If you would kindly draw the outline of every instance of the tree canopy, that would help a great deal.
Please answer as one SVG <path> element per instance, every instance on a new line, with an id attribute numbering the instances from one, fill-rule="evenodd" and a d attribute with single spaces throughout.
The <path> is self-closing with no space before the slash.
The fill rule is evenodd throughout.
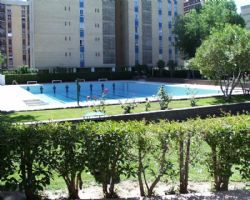
<path id="1" fill-rule="evenodd" d="M 176 45 L 184 54 L 185 58 L 191 58 L 195 56 L 196 49 L 202 44 L 202 41 L 206 39 L 211 33 L 214 28 L 218 29 L 222 29 L 227 24 L 232 24 L 239 25 L 244 28 L 245 22 L 243 18 L 237 13 L 237 9 L 234 0 L 207 0 L 205 5 L 201 8 L 192 11 L 183 16 L 178 17 L 175 22 L 174 34 L 176 35 Z"/>
<path id="2" fill-rule="evenodd" d="M 191 61 L 191 65 L 195 67 L 200 70 L 203 75 L 211 79 L 220 81 L 221 88 L 223 93 L 226 98 L 230 98 L 233 91 L 243 77 L 245 72 L 250 69 L 250 32 L 238 26 L 234 25 L 226 25 L 224 29 L 220 30 L 214 30 L 212 34 L 207 38 L 197 50 L 195 57 Z"/>

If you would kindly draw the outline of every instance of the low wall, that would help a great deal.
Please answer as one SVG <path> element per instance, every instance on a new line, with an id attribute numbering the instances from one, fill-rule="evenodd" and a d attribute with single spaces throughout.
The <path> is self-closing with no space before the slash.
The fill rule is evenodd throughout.
<path id="1" fill-rule="evenodd" d="M 40 122 L 40 123 L 63 122 L 71 122 L 76 123 L 81 122 L 85 120 L 101 121 L 110 120 L 118 121 L 141 120 L 154 121 L 163 120 L 161 119 L 167 120 L 165 119 L 172 121 L 172 120 L 179 121 L 187 120 L 188 119 L 200 117 L 201 118 L 205 118 L 209 116 L 216 116 L 218 117 L 222 115 L 226 112 L 235 115 L 238 113 L 250 112 L 250 102 L 245 102 L 247 103 L 239 103 L 223 105 L 219 105 L 207 106 L 187 108 L 171 110 L 158 111 L 154 111 L 142 113 L 129 114 L 123 115 L 118 115 L 102 117 L 97 117 L 89 119 L 84 118 L 70 119 L 61 120 L 47 121 Z M 37 122 L 28 123 L 26 124 L 33 124 Z"/>
<path id="2" fill-rule="evenodd" d="M 1 75 L 0 73 L 0 85 L 5 85 L 5 75 Z"/>

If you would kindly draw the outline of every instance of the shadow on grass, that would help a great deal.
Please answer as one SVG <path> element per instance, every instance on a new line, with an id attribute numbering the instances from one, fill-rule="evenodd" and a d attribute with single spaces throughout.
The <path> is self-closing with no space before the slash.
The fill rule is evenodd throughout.
<path id="1" fill-rule="evenodd" d="M 23 115 L 14 116 L 13 113 L 0 113 L 0 121 L 5 122 L 18 122 L 33 121 L 37 121 L 35 117 L 31 115 L 27 115 L 23 114 Z"/>
<path id="2" fill-rule="evenodd" d="M 237 96 L 231 96 L 233 97 L 229 100 L 224 99 L 226 98 L 220 96 L 218 97 L 213 97 L 213 101 L 212 99 L 210 103 L 211 105 L 224 104 L 235 103 L 239 103 L 243 102 L 250 101 L 250 95 L 239 95 Z"/>

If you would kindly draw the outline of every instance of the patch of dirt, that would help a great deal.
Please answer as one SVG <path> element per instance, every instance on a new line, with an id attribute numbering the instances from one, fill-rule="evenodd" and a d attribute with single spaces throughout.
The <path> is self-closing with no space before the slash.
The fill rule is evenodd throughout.
<path id="1" fill-rule="evenodd" d="M 177 185 L 170 185 L 172 184 L 167 185 L 163 183 L 158 184 L 155 190 L 155 197 L 149 199 L 170 200 L 188 200 L 186 199 L 195 200 L 201 200 L 199 199 L 206 200 L 222 200 L 220 199 L 227 200 L 250 200 L 250 190 L 246 190 L 246 183 L 232 183 L 229 187 L 230 191 L 226 192 L 214 193 L 210 191 L 212 187 L 211 183 L 201 182 L 190 182 L 189 187 L 190 193 L 185 195 L 168 195 L 170 191 L 179 189 Z M 143 199 L 147 198 L 140 198 L 140 194 L 139 190 L 138 183 L 133 181 L 124 181 L 116 185 L 116 191 L 120 198 L 125 199 L 138 200 Z M 103 198 L 101 186 L 93 186 L 85 188 L 79 192 L 80 199 L 101 199 Z M 67 198 L 67 191 L 61 191 L 46 191 L 45 194 L 48 198 L 53 200 Z"/>

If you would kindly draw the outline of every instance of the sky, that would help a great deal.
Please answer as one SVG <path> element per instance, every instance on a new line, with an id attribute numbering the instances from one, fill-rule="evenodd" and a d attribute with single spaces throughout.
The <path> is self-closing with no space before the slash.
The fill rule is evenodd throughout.
<path id="1" fill-rule="evenodd" d="M 246 5 L 250 5 L 250 0 L 235 0 L 236 6 L 237 4 L 238 12 L 239 14 L 241 11 L 240 7 Z"/>

